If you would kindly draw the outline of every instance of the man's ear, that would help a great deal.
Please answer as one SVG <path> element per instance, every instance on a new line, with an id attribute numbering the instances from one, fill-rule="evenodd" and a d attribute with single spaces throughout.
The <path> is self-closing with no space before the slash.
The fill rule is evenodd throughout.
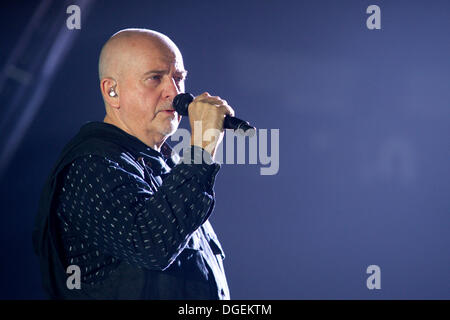
<path id="1" fill-rule="evenodd" d="M 107 104 L 114 108 L 119 108 L 120 104 L 119 103 L 119 90 L 118 85 L 115 79 L 107 77 L 102 79 L 101 78 L 100 84 L 101 92 L 103 97 Z"/>

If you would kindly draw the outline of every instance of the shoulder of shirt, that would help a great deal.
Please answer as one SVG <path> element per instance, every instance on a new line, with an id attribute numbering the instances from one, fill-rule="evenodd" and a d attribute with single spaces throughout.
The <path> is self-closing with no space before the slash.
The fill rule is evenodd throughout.
<path id="1" fill-rule="evenodd" d="M 115 168 L 130 174 L 136 175 L 142 178 L 146 177 L 144 176 L 144 170 L 138 162 L 134 158 L 130 153 L 124 151 L 120 153 L 112 153 L 108 154 L 93 152 L 85 153 L 81 154 L 77 157 L 71 162 L 73 166 L 79 165 L 82 167 L 90 168 L 92 170 L 98 170 L 100 171 L 107 168 Z M 94 167 L 93 164 L 97 164 Z"/>

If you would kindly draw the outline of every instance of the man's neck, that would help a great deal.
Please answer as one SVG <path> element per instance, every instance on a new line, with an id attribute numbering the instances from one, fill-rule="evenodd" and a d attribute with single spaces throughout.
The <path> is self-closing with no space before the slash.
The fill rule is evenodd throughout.
<path id="1" fill-rule="evenodd" d="M 161 136 L 161 138 L 155 140 L 154 138 L 152 139 L 144 135 L 140 136 L 142 135 L 137 134 L 131 130 L 126 126 L 115 120 L 107 114 L 104 119 L 103 122 L 113 125 L 133 136 L 135 137 L 145 144 L 149 147 L 159 152 L 162 145 L 166 139 L 166 138 Z"/>

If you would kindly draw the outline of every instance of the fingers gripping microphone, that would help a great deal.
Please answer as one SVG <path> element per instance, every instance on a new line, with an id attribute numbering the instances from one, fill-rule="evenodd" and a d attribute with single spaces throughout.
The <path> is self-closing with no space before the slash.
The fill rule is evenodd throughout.
<path id="1" fill-rule="evenodd" d="M 256 132 L 256 128 L 251 126 L 248 122 L 235 117 L 233 117 L 226 115 L 224 121 L 224 129 L 232 129 L 241 134 L 245 136 L 249 136 L 249 137 L 253 136 Z M 184 116 L 188 116 L 188 108 L 190 103 L 194 100 L 194 96 L 189 93 L 181 93 L 176 96 L 173 101 L 173 107 L 177 113 Z"/>

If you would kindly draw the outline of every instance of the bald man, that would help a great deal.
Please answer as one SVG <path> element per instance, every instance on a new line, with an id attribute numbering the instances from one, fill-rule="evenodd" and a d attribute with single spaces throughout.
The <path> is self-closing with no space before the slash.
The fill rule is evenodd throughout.
<path id="1" fill-rule="evenodd" d="M 186 74 L 181 53 L 175 44 L 166 35 L 146 29 L 124 29 L 113 35 L 102 48 L 99 60 L 100 88 L 106 112 L 103 122 L 90 122 L 82 126 L 79 133 L 65 146 L 48 179 L 42 192 L 33 237 L 34 248 L 39 258 L 44 288 L 52 299 L 230 299 L 222 261 L 225 255 L 208 219 L 214 207 L 214 188 L 215 177 L 220 167 L 214 160 L 217 147 L 223 137 L 223 123 L 225 115 L 234 115 L 233 109 L 222 98 L 204 93 L 194 99 L 189 108 L 189 119 L 191 126 L 191 147 L 183 153 L 183 161 L 179 161 L 165 141 L 178 127 L 181 117 L 173 110 L 172 101 L 177 94 L 183 92 Z M 203 139 L 206 130 L 216 133 L 209 139 Z M 204 159 L 200 164 L 192 159 Z"/>

